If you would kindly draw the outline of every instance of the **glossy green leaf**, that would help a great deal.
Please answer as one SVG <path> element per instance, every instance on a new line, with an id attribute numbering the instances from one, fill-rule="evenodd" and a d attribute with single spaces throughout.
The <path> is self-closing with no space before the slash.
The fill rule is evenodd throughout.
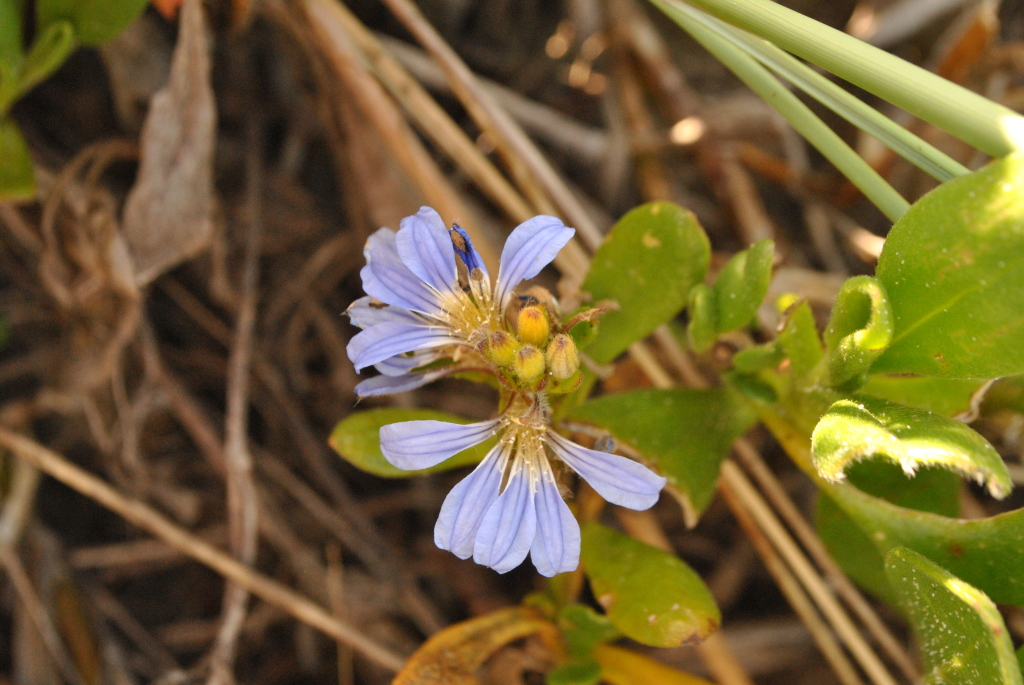
<path id="1" fill-rule="evenodd" d="M 958 517 L 960 510 L 960 480 L 956 474 L 940 468 L 923 468 L 911 478 L 907 477 L 898 466 L 887 462 L 874 460 L 854 464 L 847 469 L 847 476 L 850 483 L 863 491 L 904 508 L 929 512 L 950 517 Z M 833 557 L 853 580 L 876 596 L 890 603 L 896 602 L 885 574 L 883 557 L 878 548 L 853 520 L 827 496 L 819 496 L 815 509 L 815 522 L 818 534 Z"/>
<path id="2" fill-rule="evenodd" d="M 1012 488 L 1010 475 L 1001 457 L 984 438 L 962 423 L 944 416 L 874 398 L 861 397 L 855 400 L 840 400 L 832 405 L 816 426 L 812 435 L 812 459 L 819 473 L 828 480 L 835 482 L 841 480 L 847 467 L 854 462 L 873 457 L 883 458 L 899 465 L 907 474 L 913 474 L 920 466 L 931 465 L 950 469 L 987 486 L 990 493 L 997 498 L 1005 497 Z"/>
<path id="3" fill-rule="evenodd" d="M 61 66 L 77 45 L 73 25 L 67 21 L 55 21 L 47 26 L 37 37 L 26 57 L 22 70 L 19 87 L 22 92 L 26 92 L 43 80 Z"/>
<path id="4" fill-rule="evenodd" d="M 147 0 L 35 0 L 37 28 L 43 30 L 52 23 L 63 20 L 70 22 L 74 27 L 76 36 L 82 44 L 91 46 L 111 40 L 122 32 L 141 12 L 147 4 Z"/>
<path id="5" fill-rule="evenodd" d="M 645 544 L 599 524 L 591 522 L 585 525 L 582 532 L 581 561 L 589 578 L 594 595 L 605 610 L 612 624 L 626 636 L 643 644 L 659 647 L 672 647 L 704 639 L 720 625 L 721 615 L 710 593 L 698 575 L 676 556 Z"/>
<path id="6" fill-rule="evenodd" d="M 926 556 L 990 596 L 996 602 L 1024 606 L 1024 508 L 992 517 L 968 520 L 949 518 L 930 513 L 910 510 L 871 496 L 847 485 L 826 485 L 824 491 L 860 528 L 883 554 L 897 545 L 907 547 Z"/>
<path id="7" fill-rule="evenodd" d="M 911 373 L 952 378 L 989 378 L 1024 373 L 1024 267 L 1024 156 L 1015 153 L 975 173 L 949 181 L 919 200 L 889 232 L 877 269 L 877 278 L 884 285 L 892 306 L 895 328 L 892 343 L 874 364 L 872 371 L 886 373 Z"/>
<path id="8" fill-rule="evenodd" d="M 876 279 L 866 276 L 856 276 L 845 281 L 836 298 L 829 322 L 824 332 L 824 338 L 827 350 L 830 385 L 834 387 L 859 387 L 865 381 L 868 369 L 889 344 L 893 334 L 893 324 L 892 311 L 883 287 Z"/>
<path id="9" fill-rule="evenodd" d="M 766 297 L 771 276 L 774 253 L 774 242 L 768 238 L 756 243 L 746 250 L 738 253 L 729 260 L 717 277 L 714 284 L 717 328 L 718 333 L 724 333 L 746 326 L 751 320 Z"/>
<path id="10" fill-rule="evenodd" d="M 874 375 L 869 378 L 867 382 L 860 390 L 860 394 L 881 398 L 895 403 L 917 408 L 951 417 L 966 412 L 970 409 L 972 397 L 986 381 L 967 379 L 951 379 L 917 376 L 892 376 Z"/>
<path id="11" fill-rule="evenodd" d="M 806 300 L 800 299 L 788 307 L 784 313 L 777 341 L 790 361 L 793 376 L 798 379 L 805 379 L 825 355 L 812 312 Z"/>
<path id="12" fill-rule="evenodd" d="M 983 683 L 997 685 L 1022 685 L 1022 675 L 1005 625 L 997 608 L 984 593 L 964 582 L 930 560 L 909 549 L 898 547 L 886 554 L 886 574 L 918 638 L 923 662 L 922 678 L 925 685 L 976 685 Z"/>
<path id="13" fill-rule="evenodd" d="M 567 417 L 570 421 L 583 421 L 607 430 L 618 439 L 635 448 L 683 495 L 688 524 L 695 524 L 697 518 L 714 496 L 721 461 L 728 453 L 734 440 L 746 432 L 756 419 L 753 410 L 726 389 L 649 389 L 606 395 L 577 406 Z"/>
<path id="14" fill-rule="evenodd" d="M 691 212 L 669 202 L 656 202 L 643 205 L 629 212 L 616 223 L 595 255 L 582 289 L 591 294 L 594 304 L 606 300 L 616 303 L 617 308 L 602 315 L 596 339 L 585 349 L 586 354 L 602 364 L 610 362 L 631 344 L 645 337 L 682 310 L 692 287 L 703 280 L 710 260 L 710 246 L 706 235 Z"/>
<path id="15" fill-rule="evenodd" d="M 335 426 L 329 439 L 330 446 L 347 461 L 362 470 L 375 475 L 392 478 L 402 478 L 444 471 L 480 462 L 496 441 L 492 438 L 479 445 L 470 448 L 429 469 L 413 471 L 404 471 L 393 466 L 385 459 L 380 450 L 379 431 L 381 427 L 393 423 L 417 420 L 435 420 L 461 424 L 471 423 L 467 419 L 431 409 L 408 409 L 387 407 L 358 412 L 350 415 Z"/>
<path id="16" fill-rule="evenodd" d="M 688 297 L 687 311 L 688 315 L 687 336 L 690 347 L 696 351 L 703 352 L 712 346 L 717 338 L 717 310 L 714 289 L 700 282 L 692 288 Z"/>
<path id="17" fill-rule="evenodd" d="M 32 163 L 28 147 L 17 126 L 11 119 L 3 118 L 0 122 L 0 201 L 29 200 L 35 198 L 35 185 Z"/>

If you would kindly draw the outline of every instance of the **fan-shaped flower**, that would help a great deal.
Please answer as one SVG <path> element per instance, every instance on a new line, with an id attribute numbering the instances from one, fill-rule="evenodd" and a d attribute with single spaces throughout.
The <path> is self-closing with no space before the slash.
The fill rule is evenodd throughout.
<path id="1" fill-rule="evenodd" d="M 575 233 L 555 217 L 537 216 L 523 223 L 511 233 L 502 252 L 498 276 L 493 287 L 486 267 L 465 231 L 456 226 L 449 232 L 436 212 L 424 206 L 417 214 L 403 219 L 398 233 L 384 227 L 371 236 L 364 251 L 367 263 L 360 273 L 367 296 L 355 302 L 348 311 L 353 323 L 364 329 L 350 341 L 347 351 L 357 370 L 374 365 L 382 375 L 361 382 L 355 390 L 361 397 L 411 390 L 451 372 L 478 366 L 502 379 L 504 410 L 493 420 L 464 425 L 435 421 L 412 421 L 384 426 L 380 431 L 381 452 L 394 466 L 411 471 L 430 467 L 497 434 L 498 441 L 475 470 L 447 495 L 434 530 L 436 545 L 504 573 L 519 565 L 529 553 L 540 573 L 549 576 L 577 568 L 580 550 L 580 528 L 559 491 L 549 452 L 584 479 L 609 502 L 637 510 L 652 507 L 666 481 L 642 465 L 620 456 L 586 449 L 552 430 L 546 392 L 554 387 L 571 388 L 578 380 L 579 357 L 569 332 L 573 323 L 594 313 L 578 315 L 564 324 L 554 320 L 558 305 L 530 305 L 520 310 L 515 331 L 510 330 L 505 315 L 518 282 L 538 275 Z M 461 362 L 445 366 L 434 363 L 444 359 Z"/>
<path id="2" fill-rule="evenodd" d="M 408 470 L 428 468 L 499 433 L 501 437 L 474 471 L 455 487 L 446 498 L 435 527 L 435 544 L 465 559 L 472 556 L 476 562 L 504 573 L 519 565 L 529 552 L 540 574 L 550 576 L 577 568 L 580 550 L 580 527 L 559 493 L 548 450 L 590 484 L 608 502 L 640 511 L 654 505 L 666 480 L 639 463 L 614 454 L 587 449 L 555 433 L 550 426 L 544 394 L 529 394 L 516 397 L 498 419 L 465 425 L 430 420 L 404 422 L 384 426 L 380 432 L 382 454 L 395 466 Z"/>

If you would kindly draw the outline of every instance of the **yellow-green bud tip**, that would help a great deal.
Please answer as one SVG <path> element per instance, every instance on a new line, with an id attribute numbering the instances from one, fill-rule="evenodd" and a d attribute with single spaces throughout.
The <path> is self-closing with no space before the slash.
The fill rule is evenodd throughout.
<path id="1" fill-rule="evenodd" d="M 545 371 L 545 361 L 544 356 L 538 348 L 532 345 L 523 345 L 516 354 L 513 367 L 515 374 L 522 380 L 528 382 L 534 381 L 542 377 Z"/>
<path id="2" fill-rule="evenodd" d="M 511 366 L 516 361 L 516 355 L 519 350 L 519 343 L 509 334 L 501 330 L 492 332 L 488 339 L 488 356 L 494 363 L 501 367 Z"/>
<path id="3" fill-rule="evenodd" d="M 559 334 L 554 337 L 548 347 L 546 353 L 547 366 L 554 378 L 561 380 L 568 379 L 578 371 L 580 362 L 578 352 L 574 341 L 569 335 Z"/>
<path id="4" fill-rule="evenodd" d="M 519 339 L 522 343 L 542 348 L 546 345 L 550 332 L 550 328 L 547 316 L 541 308 L 536 306 L 528 306 L 519 311 L 517 329 Z"/>

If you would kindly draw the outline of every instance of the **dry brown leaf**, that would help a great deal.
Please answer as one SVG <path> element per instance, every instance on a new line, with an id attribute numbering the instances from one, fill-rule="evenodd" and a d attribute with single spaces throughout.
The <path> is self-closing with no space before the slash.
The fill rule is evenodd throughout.
<path id="1" fill-rule="evenodd" d="M 478 685 L 477 671 L 491 655 L 510 642 L 536 633 L 552 649 L 559 640 L 556 627 L 531 608 L 515 607 L 496 611 L 449 627 L 434 635 L 411 656 L 402 670 L 393 681 L 393 685 Z"/>
<path id="2" fill-rule="evenodd" d="M 210 63 L 206 29 L 201 0 L 184 0 L 178 40 L 173 57 L 169 84 L 154 96 L 141 136 L 141 159 L 138 177 L 125 205 L 122 228 L 135 264 L 135 281 L 141 286 L 150 282 L 163 272 L 206 248 L 212 236 L 212 190 L 216 116 L 214 96 L 210 83 Z"/>

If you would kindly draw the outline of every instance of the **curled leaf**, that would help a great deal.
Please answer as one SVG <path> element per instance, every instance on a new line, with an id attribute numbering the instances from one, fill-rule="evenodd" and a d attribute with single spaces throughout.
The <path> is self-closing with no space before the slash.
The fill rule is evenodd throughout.
<path id="1" fill-rule="evenodd" d="M 884 289 L 878 280 L 867 276 L 858 276 L 849 279 L 844 283 L 836 298 L 829 323 L 824 332 L 824 337 L 827 349 L 830 385 L 837 387 L 863 384 L 869 367 L 882 353 L 892 340 L 893 332 L 893 319 L 892 310 Z"/>
<path id="2" fill-rule="evenodd" d="M 906 474 L 911 475 L 922 465 L 938 466 L 958 472 L 980 483 L 985 483 L 992 497 L 1003 498 L 1013 489 L 1010 475 L 1001 457 L 984 438 L 964 424 L 944 416 L 874 398 L 861 397 L 855 400 L 840 400 L 833 404 L 818 423 L 812 435 L 812 459 L 819 473 L 829 481 L 836 482 L 843 479 L 846 468 L 854 462 L 873 457 L 880 457 L 900 465 Z"/>

